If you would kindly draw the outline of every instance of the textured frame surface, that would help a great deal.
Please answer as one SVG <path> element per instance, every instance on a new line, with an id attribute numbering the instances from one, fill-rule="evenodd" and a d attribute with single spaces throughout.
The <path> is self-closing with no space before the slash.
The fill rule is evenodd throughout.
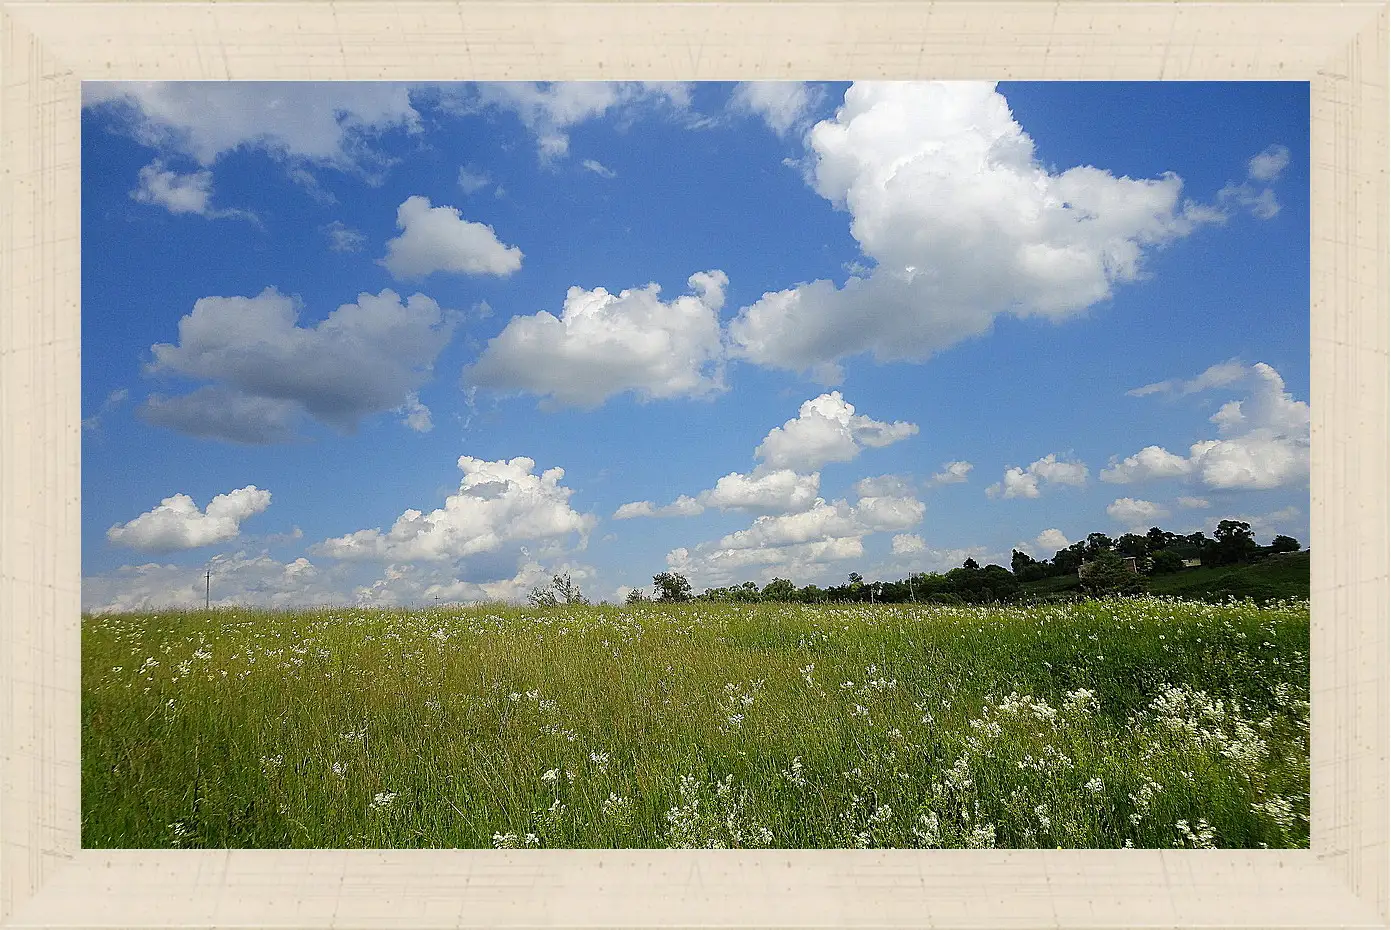
<path id="1" fill-rule="evenodd" d="M 19 927 L 219 926 L 392 927 L 514 926 L 1374 927 L 1388 924 L 1388 9 L 1385 2 L 938 2 L 521 0 L 517 2 L 148 2 L 0 0 L 0 925 Z M 79 81 L 85 79 L 760 79 L 889 78 L 1307 80 L 1311 85 L 1312 738 L 1310 851 L 680 851 L 86 851 L 79 849 L 80 347 L 79 304 Z"/>

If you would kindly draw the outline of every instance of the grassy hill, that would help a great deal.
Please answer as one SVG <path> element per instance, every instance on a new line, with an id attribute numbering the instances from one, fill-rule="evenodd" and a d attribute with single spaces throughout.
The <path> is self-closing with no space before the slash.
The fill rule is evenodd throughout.
<path id="1" fill-rule="evenodd" d="M 1308 551 L 1271 556 L 1254 564 L 1186 569 L 1178 573 L 1146 577 L 1146 589 L 1149 593 L 1207 601 L 1220 601 L 1232 596 L 1260 601 L 1309 597 L 1310 555 Z M 1042 595 L 1080 591 L 1078 578 L 1073 574 L 1023 584 L 1024 593 Z"/>

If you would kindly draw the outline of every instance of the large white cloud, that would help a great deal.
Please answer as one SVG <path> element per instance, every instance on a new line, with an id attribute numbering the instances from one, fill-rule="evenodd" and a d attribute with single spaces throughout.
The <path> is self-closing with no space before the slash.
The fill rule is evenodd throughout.
<path id="1" fill-rule="evenodd" d="M 770 468 L 810 471 L 830 462 L 845 462 L 854 459 L 864 447 L 883 447 L 915 435 L 919 427 L 906 421 L 883 422 L 855 412 L 855 407 L 844 400 L 839 390 L 803 402 L 797 417 L 770 431 L 754 453 Z"/>
<path id="2" fill-rule="evenodd" d="M 470 275 L 508 276 L 520 268 L 523 254 L 519 248 L 506 245 L 499 241 L 492 227 L 463 219 L 458 209 L 447 205 L 433 206 L 426 196 L 411 196 L 400 205 L 397 212 L 397 224 L 403 233 L 387 242 L 387 254 L 380 262 L 397 280 L 416 280 L 436 272 Z"/>
<path id="3" fill-rule="evenodd" d="M 396 83 L 368 82 L 193 82 L 83 82 L 84 107 L 113 106 L 127 128 L 140 142 L 166 151 L 189 156 L 207 168 L 223 155 L 240 148 L 258 148 L 274 155 L 348 168 L 382 163 L 383 159 L 366 145 L 372 136 L 390 128 L 415 128 L 420 118 L 410 101 L 408 86 Z"/>
<path id="4" fill-rule="evenodd" d="M 1155 179 L 1130 179 L 1087 165 L 1053 173 L 1036 159 L 1032 142 L 992 83 L 860 82 L 850 87 L 835 117 L 817 124 L 809 131 L 808 179 L 819 194 L 851 214 L 850 230 L 874 269 L 839 286 L 824 279 L 767 294 L 742 310 L 729 327 L 735 354 L 760 364 L 838 378 L 838 359 L 870 351 L 879 360 L 921 360 L 960 340 L 987 331 L 996 315 L 1040 316 L 1056 320 L 1074 316 L 1110 296 L 1114 284 L 1139 278 L 1146 251 L 1187 234 L 1201 223 L 1220 219 L 1221 212 L 1184 203 L 1181 179 L 1170 173 Z"/>
<path id="5" fill-rule="evenodd" d="M 611 396 L 631 391 L 645 398 L 703 396 L 724 390 L 719 313 L 728 279 L 721 270 L 693 274 L 688 281 L 694 293 L 663 301 L 657 284 L 613 294 L 603 288 L 569 288 L 560 318 L 544 310 L 532 316 L 514 317 L 465 374 L 474 385 L 538 394 L 555 406 L 595 407 Z"/>
<path id="6" fill-rule="evenodd" d="M 1162 478 L 1188 477 L 1209 488 L 1223 490 L 1279 488 L 1307 481 L 1309 469 L 1309 409 L 1307 403 L 1293 399 L 1278 371 L 1264 363 L 1256 363 L 1234 374 L 1228 367 L 1218 379 L 1210 376 L 1217 366 L 1190 382 L 1162 382 L 1165 391 L 1182 394 L 1242 381 L 1250 386 L 1246 398 L 1225 402 L 1209 420 L 1217 425 L 1220 438 L 1193 442 L 1186 458 L 1158 446 L 1149 446 L 1122 460 L 1114 462 L 1100 473 L 1102 480 L 1114 483 L 1129 483 Z"/>
<path id="7" fill-rule="evenodd" d="M 1013 466 L 1006 470 L 1001 481 L 988 487 L 985 492 L 989 497 L 1020 498 L 1036 498 L 1040 496 L 1040 483 L 1080 487 L 1085 485 L 1089 470 L 1084 463 L 1060 460 L 1056 453 L 1050 453 L 1025 467 Z"/>
<path id="8" fill-rule="evenodd" d="M 169 552 L 201 547 L 234 539 L 239 534 L 242 521 L 267 510 L 271 501 L 271 492 L 252 485 L 213 497 L 205 509 L 201 511 L 190 496 L 180 493 L 164 499 L 159 505 L 124 524 L 112 525 L 105 535 L 113 544 L 151 552 Z"/>
<path id="9" fill-rule="evenodd" d="M 351 431 L 364 416 L 402 407 L 431 374 L 433 362 L 450 338 L 453 324 L 434 300 L 417 293 L 404 301 L 391 290 L 359 295 L 357 302 L 342 305 L 313 327 L 299 327 L 297 301 L 270 288 L 255 297 L 205 297 L 197 301 L 192 312 L 180 320 L 178 344 L 154 344 L 150 372 L 213 381 L 216 386 L 178 399 L 152 398 L 142 414 L 148 421 L 194 433 L 243 442 L 271 441 L 285 437 L 298 410 L 338 429 Z M 232 412 L 220 418 L 214 409 L 217 402 L 231 402 Z M 197 423 L 199 413 L 211 415 L 208 423 Z"/>
<path id="10" fill-rule="evenodd" d="M 496 551 L 511 543 L 556 540 L 576 533 L 585 538 L 596 522 L 594 517 L 576 512 L 568 503 L 573 491 L 560 483 L 565 471 L 555 466 L 534 476 L 535 460 L 524 457 L 492 462 L 464 455 L 457 461 L 463 476 L 458 491 L 445 499 L 444 506 L 427 514 L 415 509 L 405 510 L 388 531 L 366 529 L 322 541 L 309 552 L 339 559 L 361 559 L 397 561 L 451 561 Z"/>

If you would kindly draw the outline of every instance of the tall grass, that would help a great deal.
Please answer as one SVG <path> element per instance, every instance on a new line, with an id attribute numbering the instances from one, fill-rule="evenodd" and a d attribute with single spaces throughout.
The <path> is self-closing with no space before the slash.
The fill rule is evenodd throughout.
<path id="1" fill-rule="evenodd" d="M 1308 603 L 1202 605 L 1157 597 L 1026 608 L 751 605 L 519 608 L 493 606 L 415 611 L 342 610 L 293 613 L 222 611 L 86 617 L 83 634 L 83 843 L 89 847 L 628 847 L 701 846 L 1300 847 L 1308 844 Z"/>

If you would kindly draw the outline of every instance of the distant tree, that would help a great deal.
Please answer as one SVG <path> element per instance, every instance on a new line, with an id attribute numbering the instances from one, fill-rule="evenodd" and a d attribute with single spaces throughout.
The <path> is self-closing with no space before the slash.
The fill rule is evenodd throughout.
<path id="1" fill-rule="evenodd" d="M 789 579 L 775 578 L 763 587 L 760 599 L 768 601 L 791 601 L 796 600 L 797 588 Z"/>
<path id="2" fill-rule="evenodd" d="M 1089 534 L 1085 541 L 1083 554 L 1086 559 L 1091 560 L 1095 559 L 1100 553 L 1114 550 L 1115 542 L 1106 534 L 1097 532 Z"/>
<path id="3" fill-rule="evenodd" d="M 1178 553 L 1165 549 L 1155 552 L 1150 561 L 1150 573 L 1156 575 L 1173 573 L 1182 570 L 1184 560 Z"/>
<path id="4" fill-rule="evenodd" d="M 572 605 L 577 604 L 586 605 L 590 602 L 583 595 L 568 573 L 553 576 L 550 587 L 534 587 L 528 596 L 528 601 L 532 606 L 543 607 L 552 607 L 560 605 Z"/>
<path id="5" fill-rule="evenodd" d="M 1136 593 L 1143 589 L 1143 583 L 1139 576 L 1133 572 L 1120 556 L 1110 551 L 1103 551 L 1083 565 L 1080 584 L 1083 590 L 1093 596 Z"/>
<path id="6" fill-rule="evenodd" d="M 1228 565 L 1248 561 L 1256 553 L 1257 547 L 1249 523 L 1232 520 L 1221 520 L 1218 525 L 1214 534 L 1213 557 L 1213 564 Z"/>
<path id="7" fill-rule="evenodd" d="M 826 592 L 814 584 L 808 584 L 799 589 L 798 595 L 798 599 L 805 603 L 819 603 L 823 602 L 827 599 Z"/>
<path id="8" fill-rule="evenodd" d="M 692 590 L 688 579 L 680 573 L 664 572 L 653 576 L 653 583 L 657 593 L 657 600 L 665 602 L 678 602 L 690 600 L 692 596 Z"/>
<path id="9" fill-rule="evenodd" d="M 962 568 L 968 571 L 975 571 L 980 568 L 979 564 L 971 557 L 968 557 L 963 563 Z"/>
<path id="10" fill-rule="evenodd" d="M 1128 533 L 1121 536 L 1116 542 L 1116 551 L 1123 555 L 1136 557 L 1138 559 L 1142 559 L 1148 555 L 1149 549 L 1149 542 L 1147 537 Z"/>
<path id="11" fill-rule="evenodd" d="M 1023 570 L 1038 563 L 1031 556 L 1018 550 L 1012 550 L 1011 555 L 1011 571 L 1017 575 L 1021 574 Z"/>
<path id="12" fill-rule="evenodd" d="M 650 602 L 651 598 L 641 589 L 634 589 L 629 591 L 626 597 L 625 604 L 632 605 Z"/>
<path id="13" fill-rule="evenodd" d="M 1301 548 L 1300 544 L 1295 538 L 1285 535 L 1278 535 L 1274 537 L 1270 546 L 1270 550 L 1275 553 L 1292 552 L 1298 552 Z"/>
<path id="14" fill-rule="evenodd" d="M 1150 554 L 1166 548 L 1169 544 L 1172 534 L 1167 533 L 1158 527 L 1151 527 L 1145 537 L 1147 549 Z"/>

